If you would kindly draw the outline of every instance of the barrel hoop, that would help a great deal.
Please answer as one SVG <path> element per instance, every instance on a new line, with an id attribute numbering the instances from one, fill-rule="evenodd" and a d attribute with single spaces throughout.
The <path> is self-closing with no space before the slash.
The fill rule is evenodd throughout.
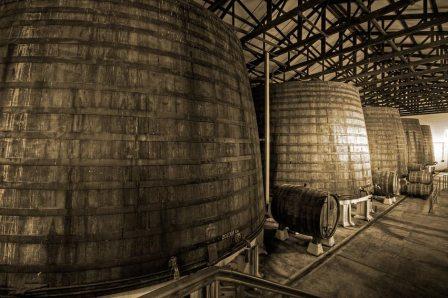
<path id="1" fill-rule="evenodd" d="M 3 138 L 37 139 L 46 139 L 69 140 L 83 140 L 106 141 L 138 141 L 142 142 L 149 141 L 182 142 L 201 143 L 205 142 L 210 143 L 251 143 L 256 139 L 255 136 L 250 138 L 224 138 L 191 136 L 187 137 L 165 136 L 161 135 L 141 134 L 135 135 L 112 133 L 81 133 L 71 132 L 64 133 L 62 138 L 60 132 L 30 132 L 7 131 L 1 133 Z"/>
<path id="2" fill-rule="evenodd" d="M 94 166 L 103 167 L 115 167 L 119 166 L 124 167 L 147 166 L 168 166 L 173 165 L 177 166 L 192 165 L 208 165 L 252 160 L 256 158 L 252 155 L 245 155 L 221 157 L 210 160 L 211 159 L 140 159 L 136 158 L 132 159 L 77 159 L 79 158 L 68 159 L 63 158 L 57 159 L 43 159 L 39 158 L 35 159 L 31 158 L 0 158 L 0 165 L 32 166 L 46 166 L 69 167 L 75 166 L 76 167 L 90 167 Z"/>
<path id="3" fill-rule="evenodd" d="M 161 227 L 142 230 L 137 232 L 131 231 L 121 231 L 117 233 L 113 233 L 106 235 L 97 234 L 83 235 L 4 235 L 0 235 L 0 242 L 11 243 L 42 244 L 40 245 L 57 244 L 61 244 L 67 242 L 72 243 L 95 242 L 111 241 L 127 239 L 141 238 L 160 235 L 169 232 L 174 232 L 183 231 L 200 226 L 204 226 L 211 223 L 215 223 L 239 214 L 254 207 L 252 202 L 248 202 L 248 203 L 237 209 L 225 212 L 215 216 L 201 219 L 197 219 L 186 224 L 167 225 L 163 222 Z M 247 226 L 251 226 L 251 220 L 249 217 Z"/>
<path id="4" fill-rule="evenodd" d="M 42 115 L 63 115 L 76 116 L 80 115 L 99 116 L 108 116 L 120 118 L 152 119 L 155 120 L 171 120 L 188 122 L 197 123 L 226 124 L 235 126 L 246 127 L 250 129 L 257 129 L 257 126 L 251 126 L 246 122 L 242 121 L 219 118 L 208 117 L 204 116 L 188 115 L 187 118 L 177 117 L 164 117 L 152 115 L 148 115 L 148 113 L 141 110 L 124 110 L 100 108 L 43 108 L 21 107 L 0 107 L 3 111 L 3 114 L 19 114 Z"/>
<path id="5" fill-rule="evenodd" d="M 215 80 L 210 77 L 205 76 L 189 71 L 182 71 L 168 67 L 139 63 L 134 63 L 111 60 L 104 60 L 100 61 L 86 60 L 82 58 L 78 60 L 70 59 L 66 59 L 58 57 L 42 56 L 14 56 L 9 58 L 7 63 L 0 63 L 0 65 L 8 65 L 10 68 L 14 64 L 28 63 L 33 64 L 68 64 L 98 67 L 110 67 L 114 69 L 121 68 L 127 71 L 131 69 L 145 70 L 152 73 L 163 74 L 169 74 L 178 76 L 186 79 L 205 82 L 223 86 L 229 90 L 237 92 L 241 90 L 232 87 L 232 85 L 223 80 Z M 210 69 L 216 70 L 218 67 L 211 64 L 207 64 L 198 60 L 191 60 L 191 63 L 201 65 Z M 230 73 L 226 74 L 233 79 L 238 80 L 239 78 Z"/>
<path id="6" fill-rule="evenodd" d="M 139 1 L 115 0 L 95 0 L 95 2 L 102 3 L 106 3 L 113 4 L 119 6 L 123 6 L 127 8 L 131 7 L 146 11 L 162 14 L 166 16 L 181 18 L 184 15 L 176 13 L 169 9 L 165 9 L 151 5 L 147 3 Z M 212 19 L 212 15 L 207 15 L 207 12 L 204 13 L 203 8 L 197 4 L 193 2 L 189 1 L 188 2 L 184 1 L 180 2 L 177 0 L 165 0 L 166 2 L 170 2 L 181 7 L 182 9 L 200 16 L 200 17 Z M 224 30 L 228 33 L 232 34 L 233 32 L 232 28 L 224 23 L 217 23 L 213 25 L 220 26 L 220 30 Z M 19 3 L 15 0 L 9 1 L 5 0 L 1 4 L 6 5 L 15 4 Z M 210 30 L 210 28 L 203 26 L 199 21 L 194 23 L 205 30 Z M 123 9 L 119 9 L 114 11 L 114 15 L 120 11 Z M 7 11 L 13 11 L 17 9 L 4 10 Z M 132 18 L 136 18 L 139 16 L 133 15 Z M 199 10 L 201 14 L 197 14 Z M 237 40 L 235 37 L 235 42 Z"/>
<path id="7" fill-rule="evenodd" d="M 17 38 L 13 40 L 0 40 L 0 47 L 9 45 L 12 41 L 15 44 L 26 44 L 24 45 L 37 44 L 72 45 L 74 44 L 92 47 L 103 47 L 123 49 L 139 51 L 143 52 L 145 54 L 152 53 L 158 55 L 177 59 L 180 61 L 186 61 L 226 73 L 231 78 L 239 80 L 242 78 L 237 75 L 231 73 L 216 64 L 209 63 L 189 56 L 184 56 L 171 52 L 145 46 L 138 45 L 134 46 L 128 44 L 114 43 L 110 42 L 86 41 L 74 38 Z M 119 65 L 128 65 L 131 67 L 138 69 L 149 69 L 149 64 L 126 62 L 121 61 L 116 63 Z M 92 65 L 88 61 L 82 58 L 76 62 L 70 59 L 65 59 L 67 62 L 62 62 L 62 58 L 55 58 L 57 63 L 78 64 Z M 99 65 L 109 65 L 104 61 L 113 61 L 111 60 L 102 60 L 102 62 L 98 62 Z M 175 70 L 162 69 L 166 72 L 176 74 Z M 45 63 L 45 61 L 40 62 L 38 61 L 31 61 L 34 63 Z M 153 70 L 158 66 L 152 66 Z"/>
<path id="8" fill-rule="evenodd" d="M 0 207 L 0 212 L 1 216 L 28 217 L 70 216 L 73 217 L 101 216 L 125 214 L 132 213 L 136 213 L 136 208 L 138 213 L 151 212 L 197 206 L 211 202 L 217 202 L 239 195 L 243 194 L 254 189 L 257 185 L 253 184 L 252 185 L 236 190 L 234 190 L 230 193 L 226 193 L 220 196 L 213 196 L 197 199 L 190 201 L 171 202 L 157 203 L 146 205 L 140 205 L 121 207 L 102 207 L 94 208 L 76 209 L 74 208 L 69 210 L 65 209 L 55 209 L 51 208 L 45 209 L 41 208 L 37 209 L 25 208 L 5 208 Z"/>
<path id="9" fill-rule="evenodd" d="M 203 52 L 207 54 L 223 60 L 229 63 L 235 63 L 235 61 L 224 55 L 224 51 L 218 51 L 197 44 L 185 43 L 170 37 L 167 35 L 163 35 L 156 31 L 152 30 L 128 26 L 112 24 L 104 24 L 95 22 L 76 20 L 43 19 L 45 20 L 23 20 L 14 22 L 12 26 L 2 27 L 0 25 L 0 30 L 8 29 L 16 27 L 22 27 L 31 26 L 34 28 L 52 26 L 63 26 L 81 28 L 79 27 L 92 28 L 101 28 L 110 31 L 121 32 L 119 31 L 128 32 L 138 32 L 141 34 L 146 34 L 150 36 L 158 37 L 173 42 L 187 45 L 195 49 Z M 200 36 L 200 32 L 195 31 L 190 32 L 191 36 Z M 91 44 L 93 43 L 89 42 L 87 43 Z"/>
<path id="10" fill-rule="evenodd" d="M 97 262 L 89 264 L 71 264 L 53 265 L 49 264 L 39 265 L 9 265 L 11 264 L 0 265 L 0 272 L 13 273 L 33 273 L 37 272 L 48 273 L 75 272 L 79 271 L 94 270 L 116 267 L 122 267 L 142 263 L 148 263 L 152 261 L 155 261 L 161 258 L 172 257 L 166 252 L 156 254 L 152 253 L 151 255 L 143 256 L 139 256 L 123 260 L 124 259 L 118 259 L 101 262 Z M 189 246 L 180 247 L 178 254 L 180 254 L 195 250 L 202 247 L 206 247 L 210 244 L 219 242 L 223 239 L 221 235 L 215 237 Z M 258 232 L 265 222 L 263 218 L 254 230 Z M 242 231 L 251 227 L 251 223 L 249 222 L 240 227 Z M 247 238 L 253 237 L 252 235 L 248 236 Z M 45 241 L 49 241 L 46 238 Z"/>
<path id="11" fill-rule="evenodd" d="M 7 189 L 40 190 L 70 190 L 74 191 L 97 190 L 127 189 L 148 188 L 154 187 L 177 186 L 206 183 L 213 182 L 217 180 L 225 180 L 253 176 L 257 175 L 260 169 L 256 168 L 251 170 L 232 174 L 219 175 L 211 177 L 190 179 L 160 179 L 156 180 L 119 182 L 111 181 L 107 182 L 103 181 L 97 182 L 79 182 L 75 185 L 69 185 L 69 183 L 60 183 L 56 182 L 50 183 L 16 182 L 10 182 L 0 181 L 0 188 Z"/>
<path id="12" fill-rule="evenodd" d="M 103 85 L 95 83 L 63 83 L 59 82 L 56 86 L 48 82 L 38 81 L 33 82 L 0 82 L 0 89 L 31 89 L 42 90 L 46 89 L 53 90 L 65 90 L 63 89 L 72 90 L 82 90 L 114 92 L 125 92 L 131 94 L 139 94 L 166 97 L 180 97 L 186 99 L 200 102 L 201 101 L 213 103 L 221 103 L 227 106 L 237 108 L 246 111 L 252 111 L 252 107 L 242 106 L 229 102 L 221 101 L 214 97 L 200 96 L 188 93 L 175 92 L 167 90 L 162 92 L 148 91 L 147 89 L 134 87 L 135 88 L 125 87 L 120 87 Z"/>
<path id="13" fill-rule="evenodd" d="M 71 6 L 65 7 L 57 6 L 49 7 L 38 7 L 16 8 L 5 10 L 5 14 L 1 14 L 1 18 L 14 17 L 26 13 L 26 14 L 57 13 L 77 13 L 85 15 L 90 15 L 106 17 L 110 17 L 110 14 L 103 13 L 94 9 Z M 164 21 L 147 16 L 126 13 L 122 11 L 114 11 L 113 17 L 129 21 L 140 21 L 145 24 L 164 25 L 172 29 L 185 29 L 175 23 Z M 151 10 L 148 11 L 176 19 L 180 19 L 185 17 L 185 15 L 181 13 L 181 14 L 168 10 L 164 10 L 157 7 L 152 6 Z M 212 33 L 222 36 L 221 32 L 211 27 L 207 27 L 191 18 L 188 18 L 189 23 L 203 30 L 214 32 Z M 213 42 L 206 35 L 200 34 L 198 36 L 203 40 L 210 43 Z M 221 24 L 214 24 L 219 26 Z"/>

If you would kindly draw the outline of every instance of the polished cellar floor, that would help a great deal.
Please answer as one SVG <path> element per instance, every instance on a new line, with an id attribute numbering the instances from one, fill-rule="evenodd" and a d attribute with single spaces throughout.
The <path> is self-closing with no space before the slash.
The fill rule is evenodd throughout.
<path id="1" fill-rule="evenodd" d="M 352 239 L 348 243 L 315 269 L 300 279 L 291 281 L 287 284 L 323 297 L 448 297 L 448 192 L 444 191 L 440 196 L 430 213 L 431 202 L 413 198 L 407 198 L 385 215 Z"/>

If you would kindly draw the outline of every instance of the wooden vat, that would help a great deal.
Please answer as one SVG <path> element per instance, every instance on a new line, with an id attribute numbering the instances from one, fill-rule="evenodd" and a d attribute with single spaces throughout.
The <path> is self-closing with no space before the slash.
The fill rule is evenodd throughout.
<path id="1" fill-rule="evenodd" d="M 363 108 L 369 145 L 372 173 L 373 176 L 377 172 L 396 172 L 400 178 L 407 175 L 408 154 L 406 144 L 406 138 L 398 109 L 387 107 L 365 107 Z"/>
<path id="2" fill-rule="evenodd" d="M 144 1 L 43 1 L 0 1 L 0 99 L 1 109 L 0 170 L 0 288 L 22 288 L 32 284 L 47 287 L 72 286 L 147 275 L 147 280 L 158 280 L 171 274 L 170 259 L 175 256 L 181 273 L 200 268 L 232 253 L 261 230 L 264 219 L 264 205 L 256 120 L 241 47 L 232 30 L 215 17 L 189 1 L 160 0 Z"/>
<path id="3" fill-rule="evenodd" d="M 280 84 L 271 84 L 271 169 L 272 185 L 280 185 L 284 184 L 301 185 L 306 184 L 312 188 L 339 194 L 343 198 L 359 196 L 359 188 L 368 185 L 372 185 L 369 151 L 363 113 L 359 96 L 357 89 L 345 83 L 315 81 L 307 82 L 294 81 Z M 263 103 L 263 98 L 256 97 L 258 93 L 254 93 L 256 103 Z"/>
<path id="4" fill-rule="evenodd" d="M 407 144 L 408 154 L 408 164 L 426 164 L 426 159 L 424 153 L 424 149 L 423 136 L 419 121 L 418 119 L 408 118 L 402 118 L 403 127 L 405 132 Z"/>
<path id="5" fill-rule="evenodd" d="M 423 136 L 423 149 L 425 157 L 426 164 L 434 164 L 435 160 L 433 145 L 433 141 L 431 129 L 430 125 L 421 125 L 421 128 Z"/>

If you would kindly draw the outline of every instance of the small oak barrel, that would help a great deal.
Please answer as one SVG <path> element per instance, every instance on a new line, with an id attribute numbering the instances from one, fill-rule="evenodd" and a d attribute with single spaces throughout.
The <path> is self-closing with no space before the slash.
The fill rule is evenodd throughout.
<path id="1" fill-rule="evenodd" d="M 180 272 L 191 272 L 232 254 L 261 232 L 264 220 L 264 204 L 258 135 L 254 108 L 240 41 L 231 29 L 218 18 L 190 0 L 144 0 L 122 1 L 89 0 L 0 1 L 0 262 L 0 288 L 19 288 L 40 285 L 50 287 L 75 286 L 133 279 L 144 275 L 147 282 L 170 277 L 170 258 L 175 256 Z"/>
<path id="2" fill-rule="evenodd" d="M 406 194 L 407 192 L 407 188 L 408 182 L 406 178 L 400 178 L 399 181 L 400 193 L 402 194 Z"/>
<path id="3" fill-rule="evenodd" d="M 422 135 L 423 133 L 424 154 L 426 158 L 426 164 L 432 165 L 435 161 L 434 151 L 433 146 L 433 142 L 432 133 L 430 125 L 421 125 Z"/>
<path id="4" fill-rule="evenodd" d="M 408 154 L 407 149 L 405 133 L 403 127 L 398 109 L 389 107 L 374 107 L 369 106 L 363 108 L 369 145 L 372 173 L 373 177 L 377 171 L 389 171 L 397 173 L 400 178 L 407 175 Z"/>
<path id="5" fill-rule="evenodd" d="M 423 136 L 419 120 L 411 118 L 402 118 L 403 127 L 405 132 L 407 144 L 408 158 L 408 163 L 410 164 L 414 163 L 421 164 L 426 164 L 426 158 L 424 152 L 424 143 Z"/>
<path id="6" fill-rule="evenodd" d="M 425 170 L 421 170 L 423 171 L 414 171 L 409 173 L 408 179 L 410 183 L 414 183 L 431 184 L 433 181 L 433 175 L 429 172 Z"/>
<path id="7" fill-rule="evenodd" d="M 411 183 L 410 183 L 407 186 L 407 194 L 411 196 L 414 196 L 424 198 L 428 197 L 431 194 L 433 186 L 432 184 Z"/>
<path id="8" fill-rule="evenodd" d="M 409 172 L 414 171 L 420 171 L 425 169 L 424 165 L 422 164 L 414 163 L 410 163 L 408 166 Z"/>
<path id="9" fill-rule="evenodd" d="M 271 210 L 272 215 L 277 222 L 293 231 L 306 235 L 312 236 L 317 239 L 325 239 L 330 238 L 334 234 L 337 227 L 339 216 L 339 203 L 337 198 L 329 193 L 301 186 L 285 185 L 273 187 Z"/>
<path id="10" fill-rule="evenodd" d="M 385 196 L 398 195 L 400 191 L 399 176 L 394 172 L 383 171 L 379 172 L 375 172 L 373 175 L 374 192 L 376 195 Z"/>
<path id="11" fill-rule="evenodd" d="M 284 83 L 271 85 L 271 172 L 272 186 L 286 184 L 301 185 L 306 184 L 312 188 L 335 193 L 344 198 L 359 197 L 359 188 L 372 184 L 368 141 L 359 93 L 356 87 L 348 84 L 336 82 L 308 81 L 292 81 Z M 259 105 L 263 104 L 263 92 L 254 92 L 254 99 Z M 259 117 L 260 124 L 264 117 Z"/>

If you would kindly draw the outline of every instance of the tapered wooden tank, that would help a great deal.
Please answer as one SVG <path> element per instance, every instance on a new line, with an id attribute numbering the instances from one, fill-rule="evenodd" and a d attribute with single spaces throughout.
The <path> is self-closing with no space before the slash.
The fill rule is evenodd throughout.
<path id="1" fill-rule="evenodd" d="M 418 119 L 408 118 L 402 118 L 403 127 L 405 132 L 407 144 L 408 156 L 408 164 L 426 164 L 426 160 L 423 147 L 424 145 L 423 140 L 423 136 L 419 121 Z"/>
<path id="2" fill-rule="evenodd" d="M 365 107 L 363 108 L 369 145 L 372 173 L 374 175 L 378 172 L 393 172 L 397 173 L 399 177 L 407 175 L 408 156 L 405 135 L 398 109 L 387 107 Z"/>
<path id="3" fill-rule="evenodd" d="M 423 146 L 426 164 L 432 164 L 436 161 L 435 160 L 433 145 L 433 141 L 431 129 L 430 125 L 421 125 L 421 128 L 423 136 Z"/>
<path id="4" fill-rule="evenodd" d="M 344 83 L 315 81 L 307 82 L 294 81 L 285 83 L 271 85 L 271 169 L 272 185 L 280 185 L 284 184 L 301 185 L 306 184 L 310 187 L 338 194 L 345 198 L 358 196 L 359 187 L 372 185 L 372 181 L 368 143 L 363 114 L 359 94 L 356 88 Z M 255 102 L 263 102 L 261 98 L 255 98 Z"/>
<path id="5" fill-rule="evenodd" d="M 170 275 L 169 259 L 175 256 L 181 273 L 202 267 L 234 252 L 260 231 L 264 216 L 262 180 L 255 113 L 240 44 L 232 31 L 218 19 L 190 1 L 159 0 L 127 1 L 60 0 L 54 1 L 0 1 L 0 96 L 1 110 L 0 169 L 0 288 L 49 287 L 86 284 L 146 275 L 146 280 Z"/>

